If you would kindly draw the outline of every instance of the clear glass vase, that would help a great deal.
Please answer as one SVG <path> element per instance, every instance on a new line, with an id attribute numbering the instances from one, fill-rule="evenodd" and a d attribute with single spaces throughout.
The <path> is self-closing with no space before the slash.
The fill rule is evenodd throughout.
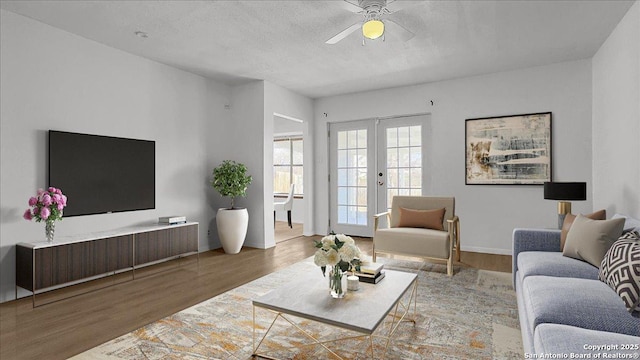
<path id="1" fill-rule="evenodd" d="M 55 221 L 46 221 L 45 226 L 45 234 L 47 242 L 53 242 L 54 238 L 55 226 Z"/>
<path id="2" fill-rule="evenodd" d="M 342 298 L 346 295 L 347 291 L 347 274 L 341 270 L 339 266 L 335 265 L 329 274 L 329 282 L 331 293 L 332 298 Z"/>

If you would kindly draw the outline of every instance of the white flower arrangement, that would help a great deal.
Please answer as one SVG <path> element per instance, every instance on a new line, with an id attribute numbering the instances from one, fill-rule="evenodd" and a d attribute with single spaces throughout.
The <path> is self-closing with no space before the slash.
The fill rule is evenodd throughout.
<path id="1" fill-rule="evenodd" d="M 321 268 L 324 275 L 327 266 L 334 267 L 338 267 L 343 271 L 347 271 L 354 266 L 359 265 L 362 254 L 360 250 L 356 245 L 354 239 L 343 234 L 331 234 L 322 238 L 321 241 L 315 241 L 316 252 L 314 255 L 314 263 Z"/>

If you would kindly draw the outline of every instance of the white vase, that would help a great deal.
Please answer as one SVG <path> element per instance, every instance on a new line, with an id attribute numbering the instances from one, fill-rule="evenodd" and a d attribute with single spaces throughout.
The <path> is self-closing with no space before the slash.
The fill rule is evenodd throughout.
<path id="1" fill-rule="evenodd" d="M 246 208 L 239 208 L 231 209 L 221 208 L 217 210 L 216 221 L 219 237 L 225 253 L 230 254 L 236 254 L 240 252 L 246 236 L 249 216 Z"/>

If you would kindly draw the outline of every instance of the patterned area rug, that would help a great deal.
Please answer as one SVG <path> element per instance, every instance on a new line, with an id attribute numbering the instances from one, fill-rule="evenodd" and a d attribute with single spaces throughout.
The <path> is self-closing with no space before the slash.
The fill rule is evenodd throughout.
<path id="1" fill-rule="evenodd" d="M 386 359 L 520 359 L 523 353 L 517 315 L 516 296 L 511 287 L 511 274 L 456 267 L 454 277 L 447 277 L 445 266 L 419 262 L 379 258 L 386 268 L 410 272 L 418 274 L 417 314 L 411 316 L 417 323 L 401 323 L 386 353 Z M 227 292 L 87 351 L 72 359 L 250 359 L 252 352 L 252 299 L 288 281 L 297 274 L 310 271 L 321 271 L 308 259 Z M 285 321 L 278 319 L 259 351 L 281 359 L 334 359 L 335 357 L 319 346 L 309 346 L 300 350 L 289 350 L 290 347 L 311 343 L 308 339 Z M 344 340 L 330 346 L 341 356 L 348 359 L 365 359 L 370 357 L 370 344 L 368 340 Z M 357 334 L 295 317 L 296 323 L 315 336 L 325 339 L 334 339 Z M 257 334 L 264 334 L 274 317 L 267 310 L 257 309 Z M 375 357 L 380 359 L 386 343 L 376 338 L 373 342 Z M 375 332 L 386 330 L 382 327 Z"/>

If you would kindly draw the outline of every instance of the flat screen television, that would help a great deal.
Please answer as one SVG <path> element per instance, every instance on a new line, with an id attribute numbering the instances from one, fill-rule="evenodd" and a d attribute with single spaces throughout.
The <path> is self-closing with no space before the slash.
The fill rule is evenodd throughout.
<path id="1" fill-rule="evenodd" d="M 64 213 L 64 217 L 150 209 L 155 209 L 155 141 L 122 138 L 49 130 L 49 160 L 48 185 L 61 189 L 68 199 Z"/>

